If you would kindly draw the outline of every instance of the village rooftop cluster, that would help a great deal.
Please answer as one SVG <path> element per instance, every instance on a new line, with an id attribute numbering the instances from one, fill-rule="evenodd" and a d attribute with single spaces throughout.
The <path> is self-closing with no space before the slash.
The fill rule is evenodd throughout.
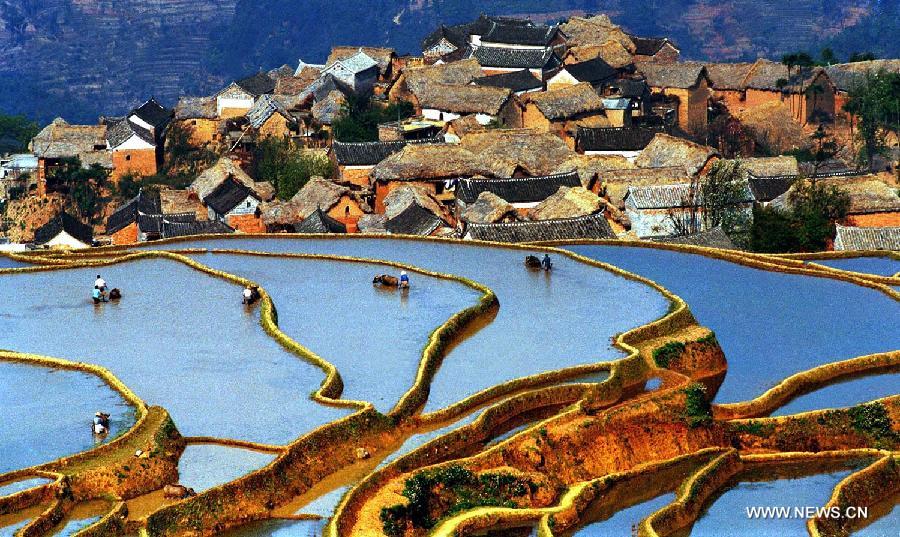
<path id="1" fill-rule="evenodd" d="M 852 137 L 854 118 L 842 110 L 851 86 L 870 69 L 900 70 L 900 60 L 884 60 L 819 67 L 793 67 L 765 59 L 749 63 L 721 64 L 680 61 L 678 46 L 669 39 L 631 35 L 604 16 L 574 17 L 552 26 L 527 20 L 482 15 L 469 23 L 437 28 L 423 39 L 421 56 L 401 56 L 386 47 L 335 46 L 325 64 L 297 63 L 235 80 L 211 96 L 184 96 L 171 108 L 151 98 L 122 117 L 100 119 L 96 125 L 73 125 L 58 117 L 31 140 L 30 152 L 5 158 L 0 198 L 23 192 L 15 202 L 41 214 L 30 222 L 8 220 L 3 224 L 15 249 L 26 245 L 78 248 L 99 244 L 123 244 L 206 233 L 383 233 L 516 242 L 561 239 L 637 239 L 670 240 L 728 248 L 735 246 L 724 232 L 702 224 L 687 235 L 676 224 L 691 207 L 692 190 L 717 161 L 739 158 L 746 175 L 745 194 L 735 201 L 750 219 L 754 206 L 788 207 L 800 177 L 811 177 L 840 187 L 850 197 L 850 208 L 837 226 L 834 249 L 900 249 L 900 198 L 890 166 L 864 170 L 835 158 L 811 170 L 786 152 L 803 144 L 822 125 Z M 54 182 L 54 170 L 76 158 L 83 168 L 100 167 L 108 172 L 112 190 L 121 178 L 151 178 L 165 166 L 173 131 L 187 132 L 190 147 L 216 156 L 185 188 L 146 188 L 101 210 L 99 219 L 90 223 L 57 201 L 67 190 Z M 329 165 L 330 176 L 313 176 L 290 199 L 279 199 L 277 185 L 257 179 L 254 149 L 267 139 L 289 140 L 295 150 Z M 374 108 L 410 102 L 413 116 L 378 124 L 378 140 L 354 142 L 335 141 L 333 125 L 359 101 Z M 713 111 L 730 115 L 755 134 L 736 155 L 724 155 L 709 122 Z M 753 157 L 760 144 L 777 156 Z"/>

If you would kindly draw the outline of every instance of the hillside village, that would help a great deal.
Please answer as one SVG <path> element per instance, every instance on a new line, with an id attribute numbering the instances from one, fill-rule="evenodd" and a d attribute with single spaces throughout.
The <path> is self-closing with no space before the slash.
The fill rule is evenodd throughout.
<path id="1" fill-rule="evenodd" d="M 877 60 L 817 66 L 760 60 L 750 63 L 721 64 L 681 61 L 678 45 L 664 37 L 631 36 L 604 16 L 574 17 L 555 25 L 484 15 L 468 23 L 437 28 L 423 38 L 421 56 L 401 56 L 386 48 L 335 46 L 324 65 L 298 62 L 233 81 L 213 96 L 184 96 L 176 103 L 161 103 L 151 97 L 122 117 L 102 117 L 93 125 L 74 125 L 59 117 L 33 137 L 28 152 L 4 157 L 0 190 L 7 249 L 117 245 L 206 233 L 383 233 L 515 242 L 567 239 L 644 239 L 682 242 L 728 248 L 750 248 L 771 242 L 758 221 L 775 222 L 816 189 L 826 188 L 842 198 L 839 212 L 822 215 L 829 229 L 823 243 L 801 243 L 802 249 L 900 249 L 900 213 L 896 130 L 880 139 L 887 150 L 869 154 L 865 165 L 858 164 L 860 120 L 846 109 L 853 88 L 876 73 L 900 73 L 900 60 Z M 730 196 L 713 211 L 709 186 L 727 176 L 733 184 Z"/>

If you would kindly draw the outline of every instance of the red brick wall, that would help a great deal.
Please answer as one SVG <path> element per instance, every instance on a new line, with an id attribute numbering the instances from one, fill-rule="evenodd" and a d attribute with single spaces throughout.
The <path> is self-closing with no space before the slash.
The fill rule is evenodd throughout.
<path id="1" fill-rule="evenodd" d="M 150 176 L 157 173 L 157 168 L 156 153 L 155 149 L 142 149 L 136 150 L 113 151 L 112 156 L 114 169 L 111 175 L 111 179 L 115 182 L 121 177 L 128 173 L 139 176 Z"/>
<path id="2" fill-rule="evenodd" d="M 247 215 L 239 215 L 229 216 L 225 219 L 227 224 L 236 230 L 245 233 L 265 233 L 266 229 L 261 218 L 253 214 Z"/>
<path id="3" fill-rule="evenodd" d="M 350 169 L 344 166 L 339 166 L 338 168 L 340 180 L 367 188 L 370 187 L 370 181 L 369 174 L 372 168 L 371 166 L 364 169 Z"/>

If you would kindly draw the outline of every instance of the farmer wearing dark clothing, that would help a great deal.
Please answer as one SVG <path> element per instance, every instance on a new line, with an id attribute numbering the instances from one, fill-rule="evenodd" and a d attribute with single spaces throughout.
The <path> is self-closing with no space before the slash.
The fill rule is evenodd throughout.
<path id="1" fill-rule="evenodd" d="M 548 254 L 545 254 L 541 262 L 541 266 L 543 270 L 547 271 L 551 270 L 552 266 L 552 263 L 550 258 Z"/>
<path id="2" fill-rule="evenodd" d="M 405 288 L 409 288 L 409 278 L 408 274 L 404 271 L 401 271 L 401 273 L 399 283 L 399 287 L 405 289 Z"/>

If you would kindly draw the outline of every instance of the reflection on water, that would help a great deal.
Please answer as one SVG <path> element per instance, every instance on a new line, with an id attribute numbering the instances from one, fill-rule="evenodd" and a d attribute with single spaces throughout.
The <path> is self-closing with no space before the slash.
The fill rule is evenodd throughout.
<path id="1" fill-rule="evenodd" d="M 753 535 L 763 537 L 782 537 L 788 535 L 806 535 L 806 518 L 802 516 L 798 517 L 789 517 L 749 518 L 748 509 L 758 507 L 786 507 L 792 511 L 796 507 L 804 510 L 808 505 L 814 508 L 824 506 L 830 499 L 834 486 L 852 472 L 845 470 L 803 477 L 787 478 L 774 481 L 743 481 L 735 484 L 709 505 L 690 531 L 692 537 L 722 536 L 723 528 L 729 528 L 729 533 L 735 535 Z"/>
<path id="2" fill-rule="evenodd" d="M 770 272 L 691 254 L 646 248 L 609 246 L 570 246 L 573 251 L 615 265 L 657 281 L 686 300 L 698 322 L 714 330 L 728 361 L 728 374 L 716 397 L 717 402 L 736 402 L 756 397 L 790 375 L 829 362 L 900 348 L 900 331 L 889 329 L 891 319 L 900 319 L 900 303 L 875 290 L 831 279 Z"/>
<path id="3" fill-rule="evenodd" d="M 170 260 L 148 259 L 100 268 L 109 285 L 123 289 L 123 299 L 118 303 L 107 303 L 95 308 L 88 294 L 98 269 L 76 269 L 28 274 L 0 275 L 0 311 L 7 313 L 0 336 L 0 348 L 57 356 L 104 365 L 148 403 L 161 405 L 169 411 L 182 434 L 189 436 L 217 436 L 284 445 L 312 428 L 347 414 L 348 410 L 319 405 L 308 397 L 323 381 L 322 371 L 283 349 L 259 327 L 256 309 L 250 315 L 240 303 L 240 287 Z M 70 402 L 80 405 L 88 392 L 84 390 Z"/>
<path id="4" fill-rule="evenodd" d="M 181 456 L 178 466 L 180 484 L 193 489 L 198 493 L 218 485 L 226 483 L 262 467 L 273 461 L 276 455 L 251 450 L 214 444 L 189 444 Z"/>
<path id="5" fill-rule="evenodd" d="M 891 276 L 900 271 L 900 261 L 887 257 L 860 257 L 856 258 L 837 259 L 827 260 L 812 260 L 811 262 L 843 270 L 871 274 L 885 276 Z"/>
<path id="6" fill-rule="evenodd" d="M 644 519 L 671 503 L 675 498 L 675 493 L 667 493 L 629 507 L 611 512 L 601 511 L 601 517 L 609 517 L 591 522 L 576 530 L 565 535 L 573 537 L 627 536 L 633 534 L 633 528 Z"/>
<path id="7" fill-rule="evenodd" d="M 38 505 L 10 514 L 0 515 L 0 537 L 13 537 L 16 531 L 28 524 L 30 521 L 38 516 L 48 508 L 48 505 Z"/>
<path id="8" fill-rule="evenodd" d="M 0 458 L 0 473 L 43 463 L 92 448 L 96 443 L 108 440 L 130 428 L 134 422 L 133 408 L 97 376 L 77 371 L 52 369 L 19 363 L 0 362 Z M 93 436 L 91 429 L 92 418 L 97 410 L 111 414 L 111 433 L 103 439 Z M 0 332 L 0 338 L 19 337 L 24 334 L 10 334 L 4 330 Z M 47 338 L 50 334 L 38 333 L 30 336 Z M 0 495 L 8 494 L 3 486 L 0 490 Z"/>
<path id="9" fill-rule="evenodd" d="M 821 409 L 847 407 L 894 395 L 900 393 L 900 373 L 867 376 L 848 379 L 814 391 L 796 398 L 774 412 L 773 415 L 787 415 Z"/>
<path id="10" fill-rule="evenodd" d="M 256 281 L 269 292 L 277 306 L 279 326 L 286 334 L 335 365 L 340 373 L 344 386 L 343 398 L 370 401 L 382 412 L 389 411 L 414 382 L 423 349 L 431 332 L 457 312 L 477 303 L 481 293 L 460 283 L 413 274 L 416 285 L 403 291 L 372 286 L 372 278 L 377 274 L 396 273 L 396 269 L 382 265 L 331 262 L 319 260 L 273 258 L 217 254 L 195 256 L 201 263 Z M 286 273 L 298 276 L 286 278 Z"/>
<path id="11" fill-rule="evenodd" d="M 98 521 L 110 510 L 112 506 L 109 502 L 103 501 L 92 501 L 77 504 L 57 526 L 49 534 L 60 537 L 64 537 L 76 534 L 80 530 Z"/>
<path id="12" fill-rule="evenodd" d="M 25 479 L 5 484 L 0 486 L 0 497 L 10 495 L 22 491 L 27 490 L 53 481 L 49 479 L 40 477 L 34 477 L 36 478 Z"/>
<path id="13" fill-rule="evenodd" d="M 321 537 L 325 525 L 325 521 L 315 520 L 268 520 L 266 521 L 254 522 L 223 533 L 223 537 Z"/>
<path id="14" fill-rule="evenodd" d="M 611 346 L 611 336 L 660 317 L 667 309 L 668 301 L 652 288 L 594 267 L 556 256 L 552 275 L 536 274 L 523 267 L 525 251 L 454 244 L 372 239 L 327 240 L 235 238 L 173 244 L 167 248 L 214 247 L 280 252 L 304 252 L 337 254 L 405 262 L 433 270 L 465 276 L 485 284 L 497 293 L 501 305 L 494 321 L 455 347 L 444 361 L 435 377 L 425 412 L 437 410 L 485 388 L 516 378 L 569 366 L 619 358 L 624 354 Z M 424 283 L 413 278 L 412 286 Z"/>

